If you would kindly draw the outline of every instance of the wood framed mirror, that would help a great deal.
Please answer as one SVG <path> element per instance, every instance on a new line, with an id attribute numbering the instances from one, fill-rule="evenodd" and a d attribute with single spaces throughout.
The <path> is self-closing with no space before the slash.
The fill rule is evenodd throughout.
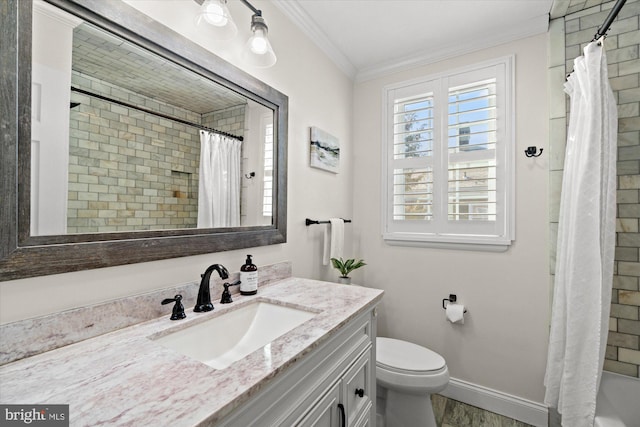
<path id="1" fill-rule="evenodd" d="M 124 3 L 89 0 L 12 0 L 3 2 L 0 20 L 1 73 L 0 126 L 2 137 L 0 168 L 0 281 L 282 243 L 286 242 L 287 131 L 288 97 Z M 206 210 L 199 204 L 210 194 L 201 173 L 203 133 L 242 142 L 240 166 L 229 173 L 235 179 L 234 218 L 231 222 L 202 222 L 198 213 Z M 56 52 L 33 39 L 54 38 L 45 27 L 50 20 L 67 29 L 57 31 L 66 42 L 50 41 Z M 116 65 L 108 72 L 109 62 Z"/>

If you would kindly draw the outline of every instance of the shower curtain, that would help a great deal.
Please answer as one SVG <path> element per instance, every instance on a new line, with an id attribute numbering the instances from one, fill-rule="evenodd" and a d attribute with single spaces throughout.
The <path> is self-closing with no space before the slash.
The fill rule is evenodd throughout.
<path id="1" fill-rule="evenodd" d="M 241 141 L 237 139 L 228 137 L 212 132 L 200 130 L 201 148 L 199 179 L 198 216 L 197 228 L 228 227 L 240 226 L 240 196 L 241 174 Z"/>
<path id="2" fill-rule="evenodd" d="M 561 198 L 557 248 L 554 293 L 545 383 L 546 388 L 545 403 L 558 409 L 562 416 L 562 426 L 593 426 L 597 393 L 600 381 L 606 346 L 612 287 L 614 251 L 615 247 L 617 107 L 608 80 L 606 58 L 602 39 L 585 46 L 582 57 L 575 59 L 573 72 L 565 84 L 565 91 L 570 97 L 570 115 Z"/>

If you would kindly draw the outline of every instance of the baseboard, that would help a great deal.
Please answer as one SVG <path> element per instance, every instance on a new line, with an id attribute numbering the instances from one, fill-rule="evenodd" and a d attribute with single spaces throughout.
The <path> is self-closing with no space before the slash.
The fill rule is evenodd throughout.
<path id="1" fill-rule="evenodd" d="M 545 405 L 478 385 L 453 378 L 451 378 L 449 384 L 445 390 L 438 394 L 485 410 L 503 415 L 537 427 L 548 427 L 548 410 Z"/>

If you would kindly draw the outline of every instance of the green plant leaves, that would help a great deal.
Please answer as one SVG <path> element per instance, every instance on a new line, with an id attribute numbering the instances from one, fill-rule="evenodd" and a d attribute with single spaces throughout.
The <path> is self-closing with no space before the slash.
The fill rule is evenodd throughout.
<path id="1" fill-rule="evenodd" d="M 348 259 L 345 261 L 341 256 L 340 259 L 331 258 L 332 266 L 341 272 L 341 277 L 348 277 L 349 273 L 354 270 L 362 267 L 366 265 L 363 259 L 358 260 L 354 259 Z"/>

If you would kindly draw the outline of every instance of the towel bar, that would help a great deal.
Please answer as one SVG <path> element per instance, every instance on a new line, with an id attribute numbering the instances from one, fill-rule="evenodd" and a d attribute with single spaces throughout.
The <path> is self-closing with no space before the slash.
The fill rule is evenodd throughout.
<path id="1" fill-rule="evenodd" d="M 314 224 L 327 224 L 331 222 L 329 220 L 323 221 L 314 220 L 307 218 L 306 219 L 305 223 L 307 227 L 308 226 Z M 346 223 L 350 223 L 353 221 L 346 219 L 344 219 L 342 220 Z"/>

